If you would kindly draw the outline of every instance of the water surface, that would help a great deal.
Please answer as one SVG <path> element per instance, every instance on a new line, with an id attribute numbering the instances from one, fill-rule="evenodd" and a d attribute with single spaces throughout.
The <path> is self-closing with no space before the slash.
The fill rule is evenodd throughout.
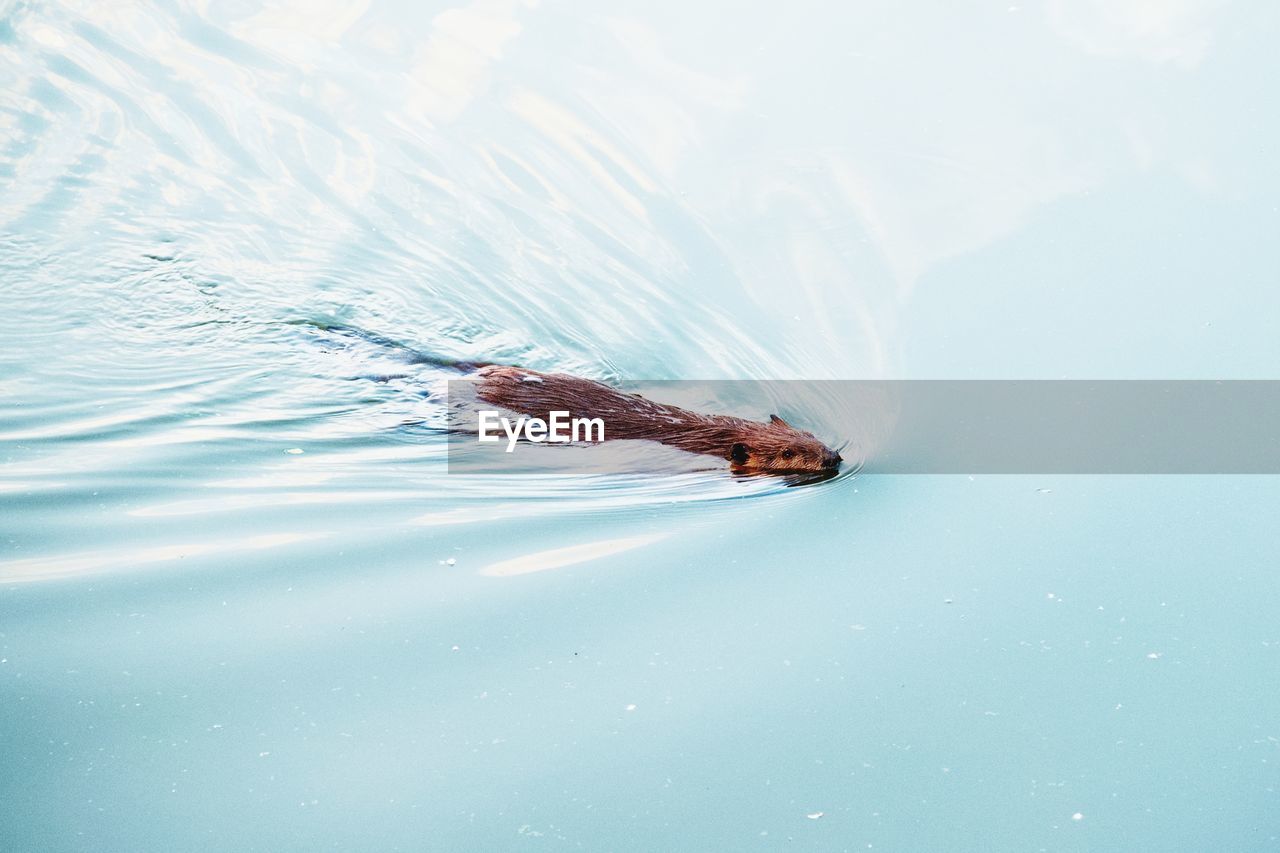
<path id="1" fill-rule="evenodd" d="M 1270 102 L 1280 14 L 1268 3 L 825 4 L 482 3 L 0 3 L 0 846 L 7 850 L 558 849 L 1239 850 L 1277 847 L 1280 740 L 1277 485 L 1272 477 L 853 477 L 795 490 L 709 471 L 568 481 L 448 475 L 430 382 L 384 347 L 345 342 L 331 328 L 357 328 L 414 349 L 614 379 L 1093 378 L 1275 378 L 1280 359 L 1279 124 Z M 838 440 L 843 424 L 804 406 L 786 415 Z"/>

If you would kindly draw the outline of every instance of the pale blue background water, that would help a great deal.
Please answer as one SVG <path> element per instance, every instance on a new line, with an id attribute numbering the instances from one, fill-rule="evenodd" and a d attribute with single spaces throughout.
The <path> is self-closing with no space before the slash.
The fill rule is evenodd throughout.
<path id="1" fill-rule="evenodd" d="M 786 491 L 712 475 L 540 483 L 444 474 L 440 436 L 405 421 L 434 417 L 413 376 L 377 383 L 389 362 L 375 347 L 333 351 L 314 326 L 342 321 L 427 349 L 614 378 L 1276 378 L 1280 357 L 1280 121 L 1274 108 L 1280 11 L 1273 3 L 1151 2 L 761 4 L 476 2 L 472 5 L 211 2 L 187 5 L 0 3 L 0 848 L 7 850 L 714 850 L 1262 850 L 1280 847 L 1279 486 L 1274 478 L 858 477 Z"/>

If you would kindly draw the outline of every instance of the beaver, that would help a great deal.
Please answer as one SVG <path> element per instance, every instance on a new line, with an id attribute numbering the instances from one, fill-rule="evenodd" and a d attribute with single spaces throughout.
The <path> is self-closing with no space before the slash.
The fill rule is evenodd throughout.
<path id="1" fill-rule="evenodd" d="M 839 453 L 825 445 L 811 433 L 795 428 L 774 413 L 767 424 L 730 416 L 701 414 L 627 393 L 601 383 L 569 375 L 496 364 L 470 365 L 477 399 L 525 416 L 550 420 L 551 411 L 568 411 L 576 417 L 599 418 L 605 422 L 605 440 L 649 440 L 690 452 L 726 459 L 736 474 L 835 474 L 843 460 Z"/>
<path id="2" fill-rule="evenodd" d="M 605 422 L 605 440 L 624 439 L 656 441 L 685 451 L 727 460 L 734 473 L 796 475 L 798 483 L 826 479 L 837 474 L 843 457 L 808 432 L 793 427 L 775 414 L 765 423 L 734 417 L 698 413 L 624 392 L 593 380 L 485 361 L 453 358 L 420 350 L 383 335 L 346 324 L 308 319 L 293 322 L 316 333 L 326 347 L 338 352 L 367 343 L 377 353 L 393 354 L 407 364 L 426 365 L 460 375 L 471 382 L 476 399 L 513 412 L 549 421 L 551 411 L 567 411 L 578 417 L 599 418 Z M 392 372 L 361 376 L 380 382 L 415 379 L 411 373 Z M 455 424 L 459 432 L 475 431 Z"/>

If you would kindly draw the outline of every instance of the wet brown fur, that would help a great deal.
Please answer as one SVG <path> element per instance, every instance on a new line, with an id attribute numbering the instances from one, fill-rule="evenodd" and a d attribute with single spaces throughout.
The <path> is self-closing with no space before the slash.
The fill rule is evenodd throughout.
<path id="1" fill-rule="evenodd" d="M 616 390 L 601 383 L 564 374 L 547 374 L 523 368 L 489 365 L 476 371 L 478 399 L 522 415 L 550 420 L 550 411 L 566 411 L 576 418 L 601 418 L 605 423 L 605 440 L 630 439 L 655 441 L 693 453 L 709 455 L 729 461 L 733 470 L 744 473 L 834 473 L 842 458 L 808 432 L 798 430 L 773 414 L 768 424 L 735 417 L 697 413 Z"/>

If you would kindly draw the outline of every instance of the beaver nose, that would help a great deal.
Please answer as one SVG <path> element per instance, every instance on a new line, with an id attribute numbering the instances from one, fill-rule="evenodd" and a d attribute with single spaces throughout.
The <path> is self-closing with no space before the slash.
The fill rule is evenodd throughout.
<path id="1" fill-rule="evenodd" d="M 839 453 L 829 452 L 824 456 L 823 463 L 823 468 L 837 468 L 843 460 Z"/>

